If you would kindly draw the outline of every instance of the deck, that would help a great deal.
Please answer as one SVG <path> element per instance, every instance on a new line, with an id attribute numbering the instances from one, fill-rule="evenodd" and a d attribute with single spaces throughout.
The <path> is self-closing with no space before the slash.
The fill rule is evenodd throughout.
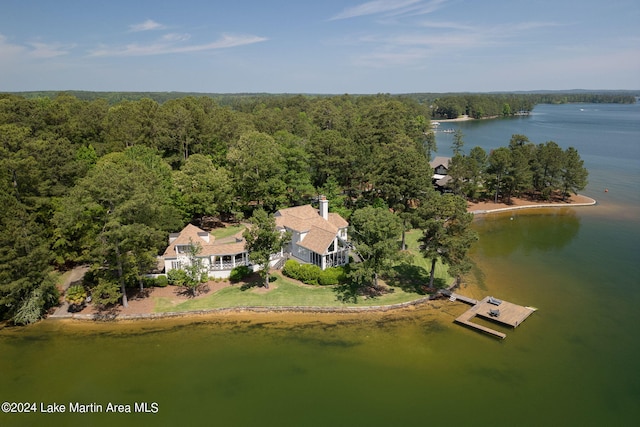
<path id="1" fill-rule="evenodd" d="M 452 301 L 460 301 L 472 305 L 472 307 L 454 320 L 458 323 L 502 339 L 506 338 L 506 334 L 476 323 L 472 322 L 472 319 L 477 316 L 499 324 L 505 325 L 514 328 L 518 326 L 536 310 L 535 308 L 521 306 L 503 300 L 499 305 L 494 305 L 489 302 L 492 297 L 488 296 L 479 301 L 458 294 L 452 293 L 450 299 Z M 494 316 L 490 315 L 491 310 L 499 310 L 499 316 Z"/>

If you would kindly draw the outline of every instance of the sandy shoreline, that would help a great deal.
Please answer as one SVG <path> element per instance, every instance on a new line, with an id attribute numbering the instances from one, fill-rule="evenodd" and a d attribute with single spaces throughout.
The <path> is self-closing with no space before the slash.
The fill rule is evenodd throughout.
<path id="1" fill-rule="evenodd" d="M 491 201 L 476 202 L 476 203 L 468 202 L 468 211 L 477 215 L 526 209 L 549 208 L 576 207 L 592 206 L 597 203 L 595 199 L 582 195 L 573 195 L 565 201 L 560 200 L 542 201 L 537 201 L 513 197 L 510 204 L 502 203 L 495 203 Z"/>
<path id="2" fill-rule="evenodd" d="M 467 115 L 463 115 L 454 119 L 432 119 L 431 122 L 434 123 L 440 123 L 457 122 L 461 122 L 466 121 L 475 120 L 474 118 L 470 117 Z"/>

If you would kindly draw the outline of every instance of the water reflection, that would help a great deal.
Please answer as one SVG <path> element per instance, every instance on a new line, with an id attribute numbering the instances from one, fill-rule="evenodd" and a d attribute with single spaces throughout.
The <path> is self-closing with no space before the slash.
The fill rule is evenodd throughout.
<path id="1" fill-rule="evenodd" d="M 556 251 L 565 247 L 577 236 L 580 229 L 580 218 L 573 209 L 569 208 L 545 211 L 538 210 L 534 213 L 529 213 L 516 211 L 480 217 L 475 220 L 474 227 L 483 237 L 476 243 L 475 248 L 478 254 L 490 257 L 505 256 L 521 251 L 526 255 L 538 252 Z"/>

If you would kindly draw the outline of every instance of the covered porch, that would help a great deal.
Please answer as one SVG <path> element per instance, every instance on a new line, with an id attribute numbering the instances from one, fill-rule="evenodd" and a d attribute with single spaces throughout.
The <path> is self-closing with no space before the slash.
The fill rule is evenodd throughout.
<path id="1" fill-rule="evenodd" d="M 212 255 L 210 261 L 209 270 L 212 271 L 231 270 L 236 267 L 241 266 L 248 266 L 250 263 L 248 252 L 245 251 L 240 253 L 228 254 Z"/>

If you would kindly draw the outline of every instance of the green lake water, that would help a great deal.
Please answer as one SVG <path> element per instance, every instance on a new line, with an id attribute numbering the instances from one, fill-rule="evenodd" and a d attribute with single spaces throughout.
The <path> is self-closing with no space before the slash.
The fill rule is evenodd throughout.
<path id="1" fill-rule="evenodd" d="M 539 426 L 636 425 L 640 412 L 640 145 L 640 105 L 581 105 L 538 106 L 531 117 L 446 125 L 462 128 L 468 149 L 476 144 L 488 149 L 507 144 L 512 133 L 523 133 L 536 143 L 553 140 L 562 146 L 576 145 L 590 171 L 590 184 L 584 193 L 599 200 L 598 206 L 509 213 L 478 218 L 474 224 L 481 237 L 471 253 L 476 266 L 459 293 L 475 297 L 488 295 L 540 309 L 515 330 L 501 329 L 508 337 L 501 341 L 452 323 L 467 308 L 464 304 L 442 301 L 417 309 L 377 315 L 308 317 L 305 323 L 289 322 L 286 316 L 261 316 L 253 323 L 240 317 L 106 324 L 48 321 L 25 328 L 0 329 L 0 401 L 46 404 L 65 404 L 67 413 L 0 414 L 0 425 L 183 425 L 254 426 Z M 69 413 L 71 403 L 100 404 L 105 412 L 109 403 L 131 405 L 142 402 L 157 403 L 157 413 Z M 439 154 L 447 155 L 450 135 L 438 134 Z"/>

